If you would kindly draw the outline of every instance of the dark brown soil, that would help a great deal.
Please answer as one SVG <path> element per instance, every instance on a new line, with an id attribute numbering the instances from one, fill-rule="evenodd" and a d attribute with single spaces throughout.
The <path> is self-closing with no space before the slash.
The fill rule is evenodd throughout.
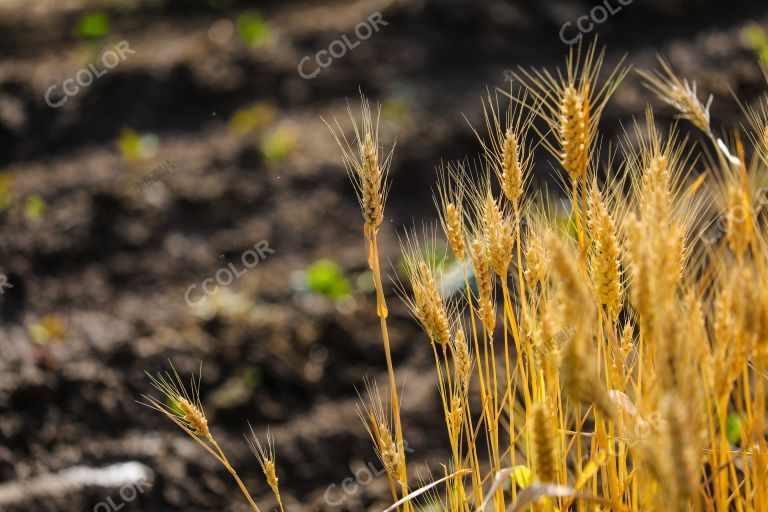
<path id="1" fill-rule="evenodd" d="M 479 149 L 463 114 L 478 126 L 485 87 L 504 87 L 504 71 L 520 65 L 559 65 L 568 49 L 557 36 L 562 24 L 588 12 L 592 5 L 582 1 L 414 0 L 407 2 L 220 2 L 165 1 L 103 2 L 113 22 L 109 35 L 96 42 L 82 42 L 71 32 L 87 1 L 26 3 L 13 0 L 0 13 L 0 167 L 12 178 L 9 206 L 0 212 L 0 271 L 12 285 L 0 297 L 0 482 L 20 481 L 77 465 L 99 466 L 137 460 L 153 470 L 152 486 L 122 511 L 210 511 L 247 509 L 227 473 L 167 420 L 136 403 L 150 388 L 143 372 L 161 370 L 170 358 L 181 373 L 196 372 L 203 361 L 201 394 L 212 426 L 264 510 L 275 505 L 242 435 L 249 421 L 262 436 L 268 425 L 275 436 L 284 501 L 288 510 L 382 510 L 388 493 L 381 478 L 344 496 L 340 484 L 367 463 L 380 467 L 356 413 L 357 392 L 366 376 L 385 382 L 385 368 L 372 295 L 363 289 L 342 303 L 295 289 L 296 273 L 322 258 L 334 259 L 352 279 L 366 269 L 359 210 L 330 135 L 321 118 L 345 117 L 346 99 L 356 103 L 359 90 L 385 103 L 383 138 L 398 141 L 391 174 L 393 185 L 381 239 L 385 257 L 397 263 L 397 230 L 433 217 L 430 187 L 439 161 L 475 155 Z M 703 91 L 714 93 L 713 119 L 718 126 L 733 127 L 740 117 L 728 88 L 747 101 L 765 87 L 753 53 L 743 46 L 741 32 L 751 19 L 765 25 L 768 9 L 761 1 L 728 3 L 675 0 L 634 1 L 594 30 L 607 46 L 609 66 L 626 53 L 632 66 L 649 68 L 659 51 Z M 446 445 L 428 345 L 393 292 L 389 298 L 394 356 L 404 393 L 405 428 L 412 459 L 440 473 Z M 230 263 L 241 269 L 241 254 L 263 240 L 275 251 L 220 293 L 221 305 L 206 314 L 184 302 L 185 292 Z M 73 76 L 104 49 L 124 39 L 136 53 L 56 109 L 44 100 L 47 88 Z M 379 10 L 388 25 L 310 80 L 301 79 L 296 66 Z M 212 42 L 208 32 L 217 20 L 233 19 L 256 5 L 272 31 L 269 43 L 251 48 L 235 35 L 222 43 Z M 633 72 L 605 111 L 605 136 L 614 138 L 651 99 Z M 18 510 L 90 511 L 118 490 L 93 487 L 19 504 Z M 156 135 L 159 146 L 152 156 L 134 159 L 117 145 L 127 130 Z M 282 159 L 272 160 L 260 148 L 276 130 L 296 144 Z M 232 130 L 231 118 L 258 101 L 264 114 L 249 130 Z M 166 162 L 173 164 L 155 183 L 140 189 L 138 181 Z M 535 179 L 542 182 L 551 171 L 543 154 Z M 33 195 L 43 198 L 46 212 L 35 215 Z M 661 121 L 673 113 L 660 106 Z"/>

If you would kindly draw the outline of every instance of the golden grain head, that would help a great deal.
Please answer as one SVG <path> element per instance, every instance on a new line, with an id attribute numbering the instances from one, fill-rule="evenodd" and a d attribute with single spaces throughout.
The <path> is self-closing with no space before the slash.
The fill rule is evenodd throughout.
<path id="1" fill-rule="evenodd" d="M 361 203 L 366 225 L 372 228 L 378 227 L 381 223 L 383 219 L 383 186 L 382 182 L 383 176 L 378 164 L 377 149 L 374 142 L 372 132 L 366 131 L 364 140 L 360 148 L 362 165 L 360 173 L 361 195 L 362 200 Z"/>
<path id="2" fill-rule="evenodd" d="M 208 437 L 209 432 L 207 420 L 202 410 L 185 398 L 180 397 L 177 403 L 178 407 L 183 411 L 183 415 L 182 419 L 186 422 L 196 435 L 202 437 Z"/>
<path id="3" fill-rule="evenodd" d="M 471 242 L 470 251 L 474 273 L 477 284 L 480 297 L 489 299 L 492 295 L 492 290 L 493 282 L 491 272 L 491 263 L 487 247 L 480 239 L 476 238 Z"/>
<path id="4" fill-rule="evenodd" d="M 599 303 L 605 305 L 610 314 L 616 318 L 621 309 L 622 291 L 622 279 L 620 261 L 620 253 L 614 221 L 602 199 L 601 194 L 594 182 L 589 195 L 588 208 L 589 227 L 594 241 L 591 263 L 591 269 Z"/>
<path id="5" fill-rule="evenodd" d="M 619 345 L 620 352 L 622 359 L 626 362 L 628 355 L 632 352 L 633 348 L 634 326 L 628 322 L 623 327 Z"/>
<path id="6" fill-rule="evenodd" d="M 171 365 L 171 372 L 163 372 L 156 375 L 147 374 L 152 385 L 165 397 L 161 400 L 149 396 L 143 396 L 147 401 L 146 405 L 164 414 L 172 420 L 180 427 L 193 435 L 204 438 L 210 438 L 208 423 L 199 398 L 199 389 L 200 383 L 199 378 L 191 377 L 189 389 L 183 384 L 178 373 Z"/>
<path id="7" fill-rule="evenodd" d="M 507 270 L 511 261 L 514 243 L 513 224 L 509 218 L 501 211 L 497 202 L 489 193 L 486 198 L 484 211 L 483 224 L 484 234 L 493 270 L 501 279 L 506 279 Z"/>
<path id="8" fill-rule="evenodd" d="M 448 202 L 445 206 L 445 210 L 443 213 L 444 227 L 449 244 L 454 255 L 458 261 L 463 261 L 465 256 L 464 225 L 462 215 L 459 208 L 452 202 Z"/>
<path id="9" fill-rule="evenodd" d="M 468 346 L 463 329 L 458 329 L 453 339 L 453 350 L 455 370 L 465 392 L 468 388 L 472 370 L 472 362 Z"/>
<path id="10" fill-rule="evenodd" d="M 560 285 L 567 299 L 568 309 L 566 313 L 570 322 L 575 323 L 583 310 L 583 308 L 590 298 L 586 284 L 585 286 L 586 276 L 581 269 L 577 256 L 566 243 L 555 234 L 551 232 L 547 234 L 546 246 L 551 258 L 551 269 L 557 277 Z"/>
<path id="11" fill-rule="evenodd" d="M 478 311 L 481 322 L 488 333 L 492 333 L 495 329 L 496 317 L 493 295 L 493 280 L 491 260 L 486 244 L 479 239 L 474 239 L 470 247 L 470 252 L 472 260 L 474 273 L 478 289 Z"/>
<path id="12" fill-rule="evenodd" d="M 450 426 L 450 431 L 453 436 L 457 436 L 461 432 L 463 419 L 464 419 L 464 409 L 461 398 L 457 395 L 455 395 L 451 398 L 451 402 L 448 421 Z"/>
<path id="13" fill-rule="evenodd" d="M 383 220 L 384 205 L 388 190 L 387 176 L 391 162 L 392 150 L 382 156 L 378 131 L 378 112 L 374 119 L 368 100 L 363 97 L 361 101 L 361 120 L 359 124 L 351 110 L 347 110 L 353 126 L 355 137 L 351 143 L 348 139 L 337 120 L 334 127 L 326 123 L 341 150 L 343 163 L 354 186 L 362 210 L 366 231 L 375 231 L 380 225 Z"/>
<path id="14" fill-rule="evenodd" d="M 662 432 L 665 438 L 660 455 L 659 465 L 668 476 L 660 481 L 661 495 L 667 509 L 681 512 L 690 510 L 691 499 L 699 485 L 698 462 L 698 450 L 696 436 L 691 428 L 695 423 L 690 416 L 690 408 L 673 394 L 669 394 L 662 400 Z"/>
<path id="15" fill-rule="evenodd" d="M 552 422 L 549 409 L 544 403 L 534 404 L 530 417 L 530 435 L 532 440 L 533 456 L 538 480 L 543 483 L 556 483 L 556 467 L 555 444 Z"/>
<path id="16" fill-rule="evenodd" d="M 378 435 L 377 440 L 378 450 L 382 464 L 387 472 L 391 477 L 396 479 L 399 474 L 400 462 L 400 456 L 396 444 L 393 439 L 388 426 L 384 423 L 379 423 L 377 430 Z"/>
<path id="17" fill-rule="evenodd" d="M 671 177 L 668 157 L 664 154 L 659 153 L 649 157 L 647 167 L 643 170 L 640 204 L 641 217 L 648 225 L 660 226 L 668 224 L 672 216 L 672 206 L 673 200 L 670 188 L 670 181 Z"/>
<path id="18" fill-rule="evenodd" d="M 704 105 L 698 98 L 696 82 L 690 83 L 686 80 L 681 80 L 674 72 L 669 64 L 664 60 L 660 58 L 661 71 L 656 70 L 652 72 L 640 71 L 641 76 L 645 79 L 645 86 L 653 92 L 659 99 L 675 108 L 680 116 L 688 120 L 699 129 L 706 133 L 711 133 L 709 111 L 712 101 L 712 95 Z"/>
<path id="19" fill-rule="evenodd" d="M 425 261 L 421 261 L 416 268 L 414 273 L 410 276 L 413 293 L 412 312 L 429 336 L 431 341 L 445 346 L 450 340 L 450 327 L 447 310 L 440 294 L 432 271 Z"/>
<path id="20" fill-rule="evenodd" d="M 519 201 L 523 191 L 523 171 L 522 164 L 520 160 L 520 145 L 515 134 L 510 127 L 505 134 L 502 149 L 502 158 L 501 185 L 502 191 L 507 199 L 515 206 L 519 205 Z"/>
<path id="21" fill-rule="evenodd" d="M 438 284 L 442 268 L 441 263 L 428 263 L 427 259 L 437 251 L 434 231 L 425 231 L 422 243 L 415 233 L 407 233 L 405 239 L 401 244 L 403 257 L 404 268 L 410 287 L 410 293 L 401 285 L 400 292 L 414 318 L 420 323 L 432 342 L 447 346 L 451 338 L 449 317 L 451 305 L 444 300 Z"/>
<path id="22" fill-rule="evenodd" d="M 528 237 L 525 252 L 525 257 L 526 267 L 524 274 L 526 282 L 531 289 L 535 288 L 538 283 L 545 283 L 549 268 L 549 257 L 545 249 L 540 237 L 531 233 Z"/>
<path id="23" fill-rule="evenodd" d="M 630 289 L 633 305 L 642 317 L 647 320 L 651 318 L 653 306 L 653 299 L 655 292 L 654 280 L 649 278 L 656 268 L 656 255 L 649 246 L 645 226 L 636 216 L 632 215 L 627 221 L 625 228 L 628 252 L 628 265 L 630 276 Z"/>
<path id="24" fill-rule="evenodd" d="M 564 91 L 561 100 L 559 122 L 559 138 L 562 149 L 561 158 L 561 164 L 574 181 L 580 179 L 586 175 L 590 142 L 589 125 L 589 112 L 588 101 L 572 86 L 567 86 Z"/>
<path id="25" fill-rule="evenodd" d="M 250 424 L 251 438 L 246 438 L 250 448 L 257 460 L 265 476 L 266 481 L 279 503 L 281 503 L 279 484 L 275 462 L 274 439 L 270 434 L 269 430 L 267 430 L 266 439 L 266 444 L 262 444 Z"/>

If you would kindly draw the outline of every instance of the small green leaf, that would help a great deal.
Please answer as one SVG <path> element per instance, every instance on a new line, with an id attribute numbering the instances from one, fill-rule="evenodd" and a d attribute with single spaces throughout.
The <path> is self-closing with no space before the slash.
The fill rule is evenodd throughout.
<path id="1" fill-rule="evenodd" d="M 27 218 L 33 220 L 41 219 L 46 214 L 47 206 L 45 201 L 40 195 L 31 195 L 26 198 L 24 211 Z"/>
<path id="2" fill-rule="evenodd" d="M 350 294 L 351 286 L 340 266 L 331 260 L 324 259 L 316 262 L 307 269 L 306 276 L 306 280 L 307 288 L 312 292 L 327 296 L 334 299 L 340 299 Z"/>
<path id="3" fill-rule="evenodd" d="M 756 23 L 751 23 L 742 30 L 741 36 L 743 45 L 756 53 L 762 64 L 768 66 L 768 37 L 764 29 Z"/>
<path id="4" fill-rule="evenodd" d="M 727 418 L 726 427 L 726 432 L 728 440 L 733 444 L 739 443 L 741 439 L 741 417 L 736 413 L 730 413 Z"/>
<path id="5" fill-rule="evenodd" d="M 76 36 L 81 39 L 99 39 L 104 37 L 109 33 L 110 25 L 109 19 L 106 13 L 99 11 L 83 14 L 79 19 L 74 30 Z"/>
<path id="6" fill-rule="evenodd" d="M 269 27 L 259 12 L 255 10 L 251 10 L 243 13 L 236 19 L 236 29 L 239 36 L 245 43 L 253 46 L 257 46 L 266 42 L 269 37 Z"/>
<path id="7" fill-rule="evenodd" d="M 258 368 L 249 366 L 244 368 L 240 373 L 240 378 L 247 387 L 251 389 L 257 388 L 261 382 L 261 374 Z"/>
<path id="8" fill-rule="evenodd" d="M 276 117 L 277 111 L 276 107 L 271 103 L 267 101 L 260 101 L 240 108 L 236 111 L 229 120 L 229 129 L 237 135 L 247 135 L 263 127 L 272 121 Z"/>
<path id="9" fill-rule="evenodd" d="M 165 405 L 174 413 L 179 416 L 182 417 L 185 415 L 184 411 L 180 408 L 178 404 L 169 397 L 166 397 L 165 401 Z"/>
<path id="10" fill-rule="evenodd" d="M 279 163 L 285 160 L 297 144 L 298 138 L 296 131 L 291 125 L 283 124 L 265 136 L 261 141 L 260 148 L 262 154 L 267 164 L 272 165 Z"/>

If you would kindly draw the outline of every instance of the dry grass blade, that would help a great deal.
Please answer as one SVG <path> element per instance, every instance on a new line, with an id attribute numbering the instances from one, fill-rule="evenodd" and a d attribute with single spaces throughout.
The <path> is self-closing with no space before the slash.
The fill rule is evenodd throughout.
<path id="1" fill-rule="evenodd" d="M 475 512 L 484 512 L 486 507 L 494 497 L 495 491 L 518 469 L 527 467 L 525 466 L 519 465 L 517 466 L 504 468 L 496 472 L 492 485 L 488 490 L 482 503 L 479 507 L 475 509 Z"/>
<path id="2" fill-rule="evenodd" d="M 442 483 L 457 477 L 461 477 L 472 472 L 468 469 L 464 469 L 452 473 L 418 489 L 413 491 L 399 500 L 383 511 L 384 512 L 390 512 L 407 503 L 421 495 L 429 491 Z"/>

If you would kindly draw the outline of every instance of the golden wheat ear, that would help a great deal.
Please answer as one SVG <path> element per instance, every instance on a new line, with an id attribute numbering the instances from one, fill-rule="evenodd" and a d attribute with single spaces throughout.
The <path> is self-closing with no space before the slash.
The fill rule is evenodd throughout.
<path id="1" fill-rule="evenodd" d="M 639 75 L 645 80 L 644 85 L 656 95 L 659 99 L 675 108 L 681 117 L 688 120 L 695 126 L 707 134 L 711 134 L 710 117 L 709 110 L 714 96 L 709 96 L 706 103 L 702 103 L 698 98 L 696 81 L 689 82 L 685 79 L 681 80 L 675 73 L 668 62 L 659 56 L 658 60 L 662 70 L 647 71 L 638 70 Z"/>
<path id="2" fill-rule="evenodd" d="M 431 342 L 443 346 L 447 346 L 451 339 L 450 319 L 456 305 L 446 299 L 440 285 L 444 261 L 437 261 L 437 256 L 443 248 L 437 249 L 436 227 L 425 227 L 420 241 L 414 227 L 407 231 L 401 241 L 401 249 L 405 272 L 410 289 L 410 294 L 402 282 L 398 281 L 397 288 L 398 293 L 406 304 L 411 314 L 419 323 L 428 335 Z"/>
<path id="3" fill-rule="evenodd" d="M 342 160 L 355 189 L 362 210 L 366 231 L 375 231 L 383 220 L 383 212 L 389 188 L 387 177 L 395 144 L 387 153 L 382 148 L 379 137 L 380 105 L 373 114 L 369 101 L 361 93 L 361 111 L 359 123 L 348 104 L 348 115 L 351 121 L 355 137 L 350 141 L 336 118 L 333 126 L 324 120 L 331 132 L 342 153 Z"/>
<path id="4" fill-rule="evenodd" d="M 402 464 L 404 459 L 403 446 L 398 446 L 392 434 L 392 427 L 393 421 L 391 409 L 387 408 L 391 413 L 385 413 L 385 405 L 382 400 L 376 381 L 365 379 L 366 391 L 365 398 L 361 397 L 358 407 L 358 414 L 373 442 L 374 449 L 385 470 L 393 500 L 398 500 L 398 485 L 404 490 L 403 478 L 404 474 Z"/>
<path id="5" fill-rule="evenodd" d="M 189 390 L 183 383 L 177 371 L 171 363 L 171 372 L 166 371 L 155 374 L 146 373 L 151 383 L 163 396 L 163 400 L 147 395 L 142 396 L 148 402 L 143 404 L 164 414 L 191 436 L 209 440 L 211 436 L 206 416 L 199 398 L 200 378 L 192 375 L 190 381 Z"/>
<path id="6" fill-rule="evenodd" d="M 520 207 L 520 200 L 525 191 L 533 165 L 534 143 L 529 134 L 537 107 L 528 105 L 528 91 L 517 92 L 511 91 L 502 93 L 509 96 L 509 104 L 505 110 L 499 103 L 498 91 L 494 96 L 489 92 L 483 102 L 483 111 L 488 139 L 481 136 L 476 129 L 472 128 L 482 146 L 485 158 L 497 177 L 503 194 L 512 206 L 514 211 L 518 211 Z"/>
<path id="7" fill-rule="evenodd" d="M 253 511 L 260 512 L 247 489 L 228 460 L 209 428 L 208 421 L 200 400 L 200 388 L 202 369 L 202 363 L 197 377 L 191 375 L 189 387 L 185 385 L 171 362 L 171 371 L 165 371 L 159 372 L 155 375 L 146 372 L 151 384 L 161 393 L 162 398 L 158 398 L 148 395 L 142 395 L 145 401 L 140 403 L 163 414 L 168 418 L 227 469 L 237 484 Z"/>
<path id="8" fill-rule="evenodd" d="M 629 71 L 622 58 L 602 81 L 601 74 L 605 58 L 605 49 L 597 50 L 597 39 L 583 49 L 581 43 L 569 52 L 564 71 L 559 68 L 554 75 L 548 70 L 527 70 L 521 67 L 512 74 L 534 102 L 528 107 L 545 122 L 547 129 L 542 131 L 536 124 L 531 125 L 542 138 L 541 142 L 553 157 L 557 158 L 573 180 L 582 179 L 586 174 L 592 149 L 596 139 L 600 117 L 608 100 Z"/>
<path id="9" fill-rule="evenodd" d="M 466 237 L 464 203 L 464 187 L 462 183 L 462 165 L 458 163 L 440 164 L 437 173 L 437 186 L 433 197 L 440 221 L 452 252 L 459 263 L 463 266 L 466 254 Z"/>
<path id="10" fill-rule="evenodd" d="M 249 422 L 251 437 L 245 436 L 251 450 L 256 457 L 263 472 L 266 478 L 267 483 L 275 496 L 281 511 L 284 511 L 279 489 L 274 446 L 274 439 L 267 429 L 266 442 L 264 446 L 258 438 Z"/>
<path id="11" fill-rule="evenodd" d="M 588 219 L 591 236 L 594 241 L 591 256 L 592 256 L 590 268 L 593 282 L 599 304 L 605 305 L 609 313 L 613 318 L 617 317 L 622 308 L 622 271 L 620 263 L 620 244 L 618 239 L 615 221 L 604 200 L 595 180 L 591 185 L 588 200 Z"/>

